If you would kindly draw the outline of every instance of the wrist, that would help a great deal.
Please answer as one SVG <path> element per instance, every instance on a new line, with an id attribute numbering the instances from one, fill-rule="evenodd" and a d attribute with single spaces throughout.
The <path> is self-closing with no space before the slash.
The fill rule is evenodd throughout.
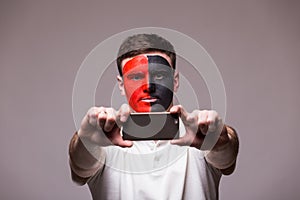
<path id="1" fill-rule="evenodd" d="M 80 138 L 78 134 L 78 132 L 76 132 L 72 139 L 70 143 L 69 150 L 69 157 L 70 165 L 73 171 L 78 175 L 82 177 L 88 177 L 92 175 L 98 169 L 102 166 L 103 166 L 105 159 L 105 153 L 102 149 L 102 148 L 96 145 L 92 144 L 88 144 L 84 141 L 84 138 Z"/>
<path id="2" fill-rule="evenodd" d="M 207 151 L 205 156 L 208 163 L 212 164 L 215 167 L 219 169 L 225 169 L 231 166 L 235 163 L 238 152 L 238 147 L 239 145 L 237 136 L 235 132 L 232 128 L 228 127 L 227 130 L 227 135 L 228 139 L 227 142 L 222 144 L 215 147 L 210 151 Z"/>

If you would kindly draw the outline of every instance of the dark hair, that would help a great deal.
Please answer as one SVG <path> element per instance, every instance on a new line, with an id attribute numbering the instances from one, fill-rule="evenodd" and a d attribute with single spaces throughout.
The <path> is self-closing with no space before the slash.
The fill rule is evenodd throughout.
<path id="1" fill-rule="evenodd" d="M 127 38 L 121 45 L 118 52 L 117 63 L 119 73 L 122 77 L 122 68 L 121 64 L 122 60 L 142 54 L 146 53 L 155 52 L 159 52 L 164 53 L 171 58 L 171 65 L 175 70 L 176 66 L 176 54 L 173 45 L 168 41 L 160 36 L 159 36 L 155 34 L 137 34 Z"/>

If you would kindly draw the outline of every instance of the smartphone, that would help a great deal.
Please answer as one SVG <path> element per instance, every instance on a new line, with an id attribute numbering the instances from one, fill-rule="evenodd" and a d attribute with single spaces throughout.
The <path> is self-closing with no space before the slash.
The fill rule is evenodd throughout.
<path id="1" fill-rule="evenodd" d="M 178 114 L 171 114 L 168 112 L 149 112 L 145 113 L 131 113 L 127 120 L 123 125 L 122 130 L 122 136 L 124 140 L 168 140 L 175 139 L 179 138 L 179 118 Z"/>

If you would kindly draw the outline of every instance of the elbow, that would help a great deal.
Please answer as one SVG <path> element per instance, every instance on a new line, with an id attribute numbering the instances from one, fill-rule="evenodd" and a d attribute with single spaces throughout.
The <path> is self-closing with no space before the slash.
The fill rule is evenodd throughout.
<path id="1" fill-rule="evenodd" d="M 227 176 L 232 174 L 234 171 L 236 166 L 236 162 L 235 162 L 229 167 L 224 169 L 220 169 L 220 170 L 222 174 Z"/>

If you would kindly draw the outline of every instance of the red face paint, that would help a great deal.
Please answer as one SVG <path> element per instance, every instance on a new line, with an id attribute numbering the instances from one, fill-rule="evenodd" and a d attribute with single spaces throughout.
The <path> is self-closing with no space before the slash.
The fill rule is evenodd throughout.
<path id="1" fill-rule="evenodd" d="M 146 56 L 140 55 L 142 56 L 137 56 L 130 60 L 125 64 L 123 68 L 124 86 L 126 94 L 126 96 L 132 109 L 133 109 L 137 112 L 150 112 L 151 108 L 151 104 L 147 100 L 148 97 L 149 99 L 149 94 L 147 92 L 149 80 L 148 65 L 148 60 Z"/>

